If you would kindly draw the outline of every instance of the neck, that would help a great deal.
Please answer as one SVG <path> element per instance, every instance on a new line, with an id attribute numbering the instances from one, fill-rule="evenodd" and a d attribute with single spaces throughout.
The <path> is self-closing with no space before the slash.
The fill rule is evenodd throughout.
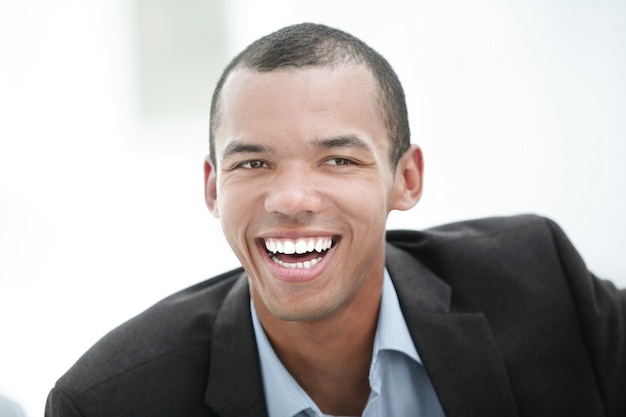
<path id="1" fill-rule="evenodd" d="M 325 414 L 342 415 L 360 415 L 365 407 L 370 391 L 368 379 L 382 290 L 382 278 L 366 291 L 361 291 L 347 306 L 322 319 L 307 321 L 286 321 L 276 318 L 267 310 L 262 302 L 254 302 L 258 316 L 274 349 L 284 366 Z"/>

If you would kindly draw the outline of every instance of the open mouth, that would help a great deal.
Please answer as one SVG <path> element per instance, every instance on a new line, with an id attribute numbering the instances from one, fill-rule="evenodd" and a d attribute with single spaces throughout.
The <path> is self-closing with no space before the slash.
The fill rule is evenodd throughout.
<path id="1" fill-rule="evenodd" d="M 336 238 L 328 236 L 324 237 L 317 237 L 290 239 L 288 238 L 267 238 L 263 239 L 267 253 L 271 260 L 282 267 L 294 269 L 309 269 L 319 263 L 328 252 L 336 243 Z"/>

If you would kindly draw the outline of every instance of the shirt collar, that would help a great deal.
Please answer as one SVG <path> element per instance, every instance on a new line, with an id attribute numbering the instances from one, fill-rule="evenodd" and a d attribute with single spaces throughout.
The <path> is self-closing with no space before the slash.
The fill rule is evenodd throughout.
<path id="1" fill-rule="evenodd" d="M 273 417 L 293 417 L 304 411 L 313 410 L 321 414 L 318 408 L 309 396 L 299 385 L 286 369 L 274 351 L 257 316 L 252 299 L 251 301 L 251 314 L 260 360 L 265 392 L 266 401 L 269 415 Z M 387 269 L 385 269 L 379 316 L 374 342 L 372 363 L 378 360 L 380 351 L 391 350 L 402 352 L 417 363 L 422 363 L 414 345 L 400 307 L 396 291 Z"/>
<path id="2" fill-rule="evenodd" d="M 394 286 L 387 269 L 385 269 L 385 274 L 377 329 L 374 342 L 373 357 L 375 359 L 380 351 L 385 350 L 392 350 L 401 352 L 418 363 L 423 364 L 415 347 L 399 304 L 397 293 Z"/>

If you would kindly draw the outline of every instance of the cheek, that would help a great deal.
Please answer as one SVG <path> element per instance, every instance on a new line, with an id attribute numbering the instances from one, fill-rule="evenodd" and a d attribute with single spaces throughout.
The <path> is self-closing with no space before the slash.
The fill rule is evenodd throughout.
<path id="1" fill-rule="evenodd" d="M 245 207 L 248 203 L 247 198 L 249 195 L 249 191 L 246 186 L 246 183 L 242 181 L 233 181 L 228 176 L 217 183 L 216 191 L 217 197 L 217 201 L 220 212 L 223 216 L 231 217 L 234 215 L 238 215 L 241 211 L 241 207 Z"/>
<path id="2" fill-rule="evenodd" d="M 232 245 L 233 240 L 241 240 L 245 239 L 245 234 L 262 207 L 262 199 L 259 193 L 258 187 L 251 187 L 247 184 L 231 182 L 227 183 L 219 184 L 217 192 L 217 204 L 220 214 L 220 219 L 224 233 Z"/>
<path id="3" fill-rule="evenodd" d="M 219 187 L 218 192 L 217 204 L 220 215 L 220 220 L 224 233 L 229 239 L 235 232 L 238 225 L 241 225 L 241 221 L 245 211 L 245 203 L 242 198 L 238 198 L 239 193 L 232 192 L 232 188 L 226 187 Z"/>
<path id="4" fill-rule="evenodd" d="M 387 206 L 389 194 L 388 188 L 378 179 L 373 179 L 369 181 L 345 181 L 338 184 L 334 187 L 329 192 L 338 207 L 355 218 L 362 219 L 375 218 L 385 219 L 387 212 Z"/>

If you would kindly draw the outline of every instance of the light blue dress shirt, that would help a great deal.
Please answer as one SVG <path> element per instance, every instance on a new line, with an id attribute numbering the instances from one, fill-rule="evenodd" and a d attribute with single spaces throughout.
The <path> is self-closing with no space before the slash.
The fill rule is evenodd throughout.
<path id="1" fill-rule="evenodd" d="M 374 344 L 369 376 L 371 392 L 362 417 L 439 417 L 444 416 L 442 408 L 412 340 L 400 308 L 396 291 L 386 269 L 385 272 L 380 310 Z M 251 305 L 252 318 L 260 359 L 269 417 L 329 417 L 321 412 L 319 408 L 293 378 L 278 358 L 269 342 L 255 311 L 254 305 Z"/>

